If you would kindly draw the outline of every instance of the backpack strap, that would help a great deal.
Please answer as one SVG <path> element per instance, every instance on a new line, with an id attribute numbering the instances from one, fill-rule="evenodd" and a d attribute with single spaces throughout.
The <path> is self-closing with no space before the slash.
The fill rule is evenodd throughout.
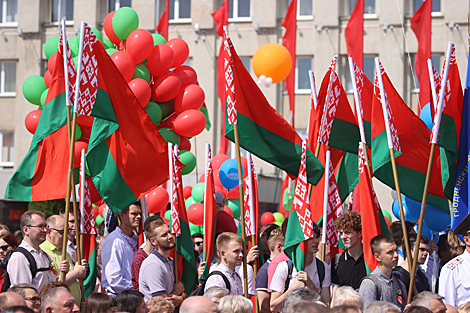
<path id="1" fill-rule="evenodd" d="M 286 279 L 285 284 L 284 292 L 286 292 L 288 290 L 290 283 L 291 277 L 292 279 L 293 268 L 293 264 L 292 260 L 289 259 L 285 262 L 287 262 L 288 270 L 288 275 Z"/>
<path id="2" fill-rule="evenodd" d="M 338 270 L 340 258 L 344 255 L 345 252 L 346 254 L 346 251 L 342 253 L 337 253 L 334 258 L 332 262 L 333 266 L 332 267 L 336 273 L 337 269 Z"/>
<path id="3" fill-rule="evenodd" d="M 231 286 L 229 281 L 227 277 L 221 271 L 213 270 L 208 276 L 205 282 L 208 282 L 207 281 L 210 276 L 214 275 L 218 275 L 222 277 L 226 285 L 226 289 L 228 289 L 230 294 L 231 290 Z M 204 287 L 205 285 L 205 283 L 204 282 Z"/>
<path id="4" fill-rule="evenodd" d="M 37 268 L 37 264 L 36 261 L 32 255 L 29 251 L 22 247 L 17 247 L 14 252 L 19 252 L 23 254 L 27 259 L 30 265 L 30 270 L 32 275 L 32 279 L 34 279 L 35 278 L 37 273 L 51 270 L 50 268 Z"/>
<path id="5" fill-rule="evenodd" d="M 323 262 L 317 258 L 315 256 L 316 262 L 316 264 L 319 277 L 320 285 L 320 290 L 319 290 L 321 293 L 322 285 L 323 281 L 325 277 L 325 266 Z"/>
<path id="6" fill-rule="evenodd" d="M 376 288 L 376 300 L 379 301 L 380 301 L 382 292 L 382 288 L 381 284 L 379 280 L 375 275 L 371 274 L 369 274 L 361 279 L 361 283 L 366 279 L 372 280 Z"/>
<path id="7" fill-rule="evenodd" d="M 396 266 L 393 270 L 394 272 L 398 272 L 402 275 L 404 280 L 403 283 L 405 285 L 407 293 L 409 294 L 409 287 L 411 278 L 409 272 L 404 269 L 404 268 L 400 266 Z"/>

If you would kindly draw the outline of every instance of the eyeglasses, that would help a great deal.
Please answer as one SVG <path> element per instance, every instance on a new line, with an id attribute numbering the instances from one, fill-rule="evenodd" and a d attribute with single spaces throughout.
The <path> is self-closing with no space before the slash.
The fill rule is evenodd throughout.
<path id="1" fill-rule="evenodd" d="M 0 249 L 4 251 L 5 251 L 11 246 L 7 244 L 7 245 L 0 246 Z"/>
<path id="2" fill-rule="evenodd" d="M 46 231 L 48 227 L 46 226 L 48 225 L 25 225 L 28 227 L 33 227 L 38 229 L 42 231 Z"/>
<path id="3" fill-rule="evenodd" d="M 55 231 L 61 235 L 62 236 L 63 236 L 65 231 L 63 230 L 65 229 L 59 230 L 54 228 L 50 228 L 50 229 Z"/>
<path id="4" fill-rule="evenodd" d="M 202 241 L 200 242 L 195 242 L 195 245 L 199 246 L 204 242 Z"/>
<path id="5" fill-rule="evenodd" d="M 33 302 L 39 303 L 41 299 L 37 296 L 33 296 L 35 297 L 25 297 L 24 299 L 28 301 Z"/>

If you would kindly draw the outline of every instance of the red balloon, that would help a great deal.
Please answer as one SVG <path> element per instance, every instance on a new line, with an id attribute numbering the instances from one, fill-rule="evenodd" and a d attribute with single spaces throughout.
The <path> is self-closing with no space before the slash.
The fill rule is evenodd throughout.
<path id="1" fill-rule="evenodd" d="M 232 217 L 233 217 L 233 213 L 231 209 L 226 205 L 225 205 L 223 210 L 227 213 Z"/>
<path id="2" fill-rule="evenodd" d="M 37 127 L 42 111 L 43 110 L 34 110 L 27 114 L 27 115 L 25 119 L 25 126 L 28 131 L 32 134 L 34 135 L 35 131 L 36 131 Z"/>
<path id="3" fill-rule="evenodd" d="M 54 71 L 56 63 L 56 59 L 58 55 L 57 51 L 56 53 L 52 54 L 48 60 L 48 70 L 51 74 L 55 72 Z"/>
<path id="4" fill-rule="evenodd" d="M 188 220 L 192 223 L 199 226 L 203 225 L 204 217 L 204 207 L 202 203 L 193 203 L 187 210 L 187 212 Z"/>
<path id="5" fill-rule="evenodd" d="M 227 197 L 229 199 L 236 199 L 240 197 L 239 186 L 237 185 L 236 187 L 228 190 Z"/>
<path id="6" fill-rule="evenodd" d="M 181 150 L 190 151 L 191 149 L 191 144 L 190 140 L 186 137 L 184 136 L 180 136 L 180 142 L 179 149 Z"/>
<path id="7" fill-rule="evenodd" d="M 149 193 L 148 193 L 146 198 L 147 200 L 147 204 L 149 209 L 149 213 L 153 213 L 154 214 L 166 209 L 167 205 L 169 201 L 169 196 L 167 190 L 161 187 L 158 187 L 154 189 Z"/>
<path id="8" fill-rule="evenodd" d="M 186 110 L 177 116 L 173 123 L 173 130 L 180 135 L 188 137 L 195 136 L 201 133 L 204 129 L 206 125 L 206 120 L 204 114 L 198 110 L 189 109 L 191 110 Z"/>
<path id="9" fill-rule="evenodd" d="M 197 85 L 193 84 L 182 88 L 178 94 L 175 98 L 174 103 L 174 109 L 180 113 L 184 111 L 189 109 L 193 109 L 198 110 L 202 105 L 204 103 L 205 97 L 204 91 Z"/>
<path id="10" fill-rule="evenodd" d="M 121 41 L 114 32 L 112 25 L 112 20 L 115 13 L 115 11 L 111 11 L 105 18 L 103 27 L 107 37 L 112 43 L 118 45 Z"/>
<path id="11" fill-rule="evenodd" d="M 205 182 L 205 174 L 201 174 L 199 178 L 198 183 Z"/>
<path id="12" fill-rule="evenodd" d="M 92 208 L 95 219 L 96 219 L 96 218 L 99 214 L 99 207 L 97 207 L 94 205 L 93 204 Z"/>
<path id="13" fill-rule="evenodd" d="M 95 186 L 91 177 L 89 176 L 85 178 L 86 182 L 87 182 L 90 193 L 91 203 L 96 203 L 100 201 L 101 200 L 101 196 L 97 190 Z"/>
<path id="14" fill-rule="evenodd" d="M 80 166 L 81 157 L 81 153 L 82 149 L 85 149 L 85 154 L 87 151 L 88 147 L 88 143 L 81 141 L 75 141 L 74 152 L 74 158 L 73 160 L 74 164 L 74 168 L 76 168 Z M 98 200 L 99 202 L 99 199 Z"/>
<path id="15" fill-rule="evenodd" d="M 126 50 L 131 56 L 135 64 L 141 63 L 143 61 L 147 58 L 151 51 L 154 46 L 154 41 L 152 36 L 150 32 L 144 29 L 136 29 L 130 33 L 127 39 L 126 44 Z"/>
<path id="16" fill-rule="evenodd" d="M 46 71 L 45 76 L 44 74 L 44 79 L 46 87 L 49 88 L 50 86 L 51 81 L 52 77 L 50 72 L 48 71 L 50 70 Z"/>
<path id="17" fill-rule="evenodd" d="M 269 212 L 265 212 L 261 217 L 261 219 L 260 220 L 262 225 L 264 226 L 268 224 L 274 223 L 275 222 L 275 218 L 273 214 L 274 213 Z"/>
<path id="18" fill-rule="evenodd" d="M 219 192 L 220 193 L 226 198 L 227 198 L 228 192 L 226 188 L 218 186 L 215 186 L 215 192 Z"/>
<path id="19" fill-rule="evenodd" d="M 94 117 L 90 116 L 82 115 L 78 115 L 77 118 L 77 124 L 79 124 L 81 129 L 83 129 L 83 127 L 91 127 L 93 124 Z"/>
<path id="20" fill-rule="evenodd" d="M 183 191 L 183 195 L 185 200 L 189 198 L 190 197 L 191 197 L 192 188 L 194 187 L 191 186 L 187 186 L 185 187 L 184 187 Z"/>
<path id="21" fill-rule="evenodd" d="M 189 55 L 189 47 L 187 43 L 183 40 L 179 38 L 174 38 L 165 43 L 169 46 L 170 46 L 174 53 L 174 61 L 171 67 L 173 68 L 182 65 L 187 59 Z"/>
<path id="22" fill-rule="evenodd" d="M 172 49 L 168 46 L 164 44 L 158 44 L 152 48 L 151 52 L 147 58 L 147 66 L 150 72 L 154 76 L 159 76 L 167 72 L 171 67 L 173 63 L 174 59 L 174 54 Z"/>
<path id="23" fill-rule="evenodd" d="M 132 91 L 142 107 L 146 106 L 150 100 L 151 96 L 151 90 L 149 85 L 144 79 L 140 78 L 134 78 L 136 79 L 132 79 L 129 83 L 129 86 Z"/>
<path id="24" fill-rule="evenodd" d="M 165 127 L 173 129 L 173 126 L 174 120 L 180 115 L 176 112 L 174 112 L 168 116 L 162 124 L 162 127 Z"/>
<path id="25" fill-rule="evenodd" d="M 196 84 L 197 82 L 197 74 L 195 70 L 191 67 L 186 65 L 182 65 L 182 66 L 175 68 L 172 73 L 178 75 L 181 81 L 182 87 L 184 87 L 191 84 Z"/>
<path id="26" fill-rule="evenodd" d="M 220 180 L 219 174 L 219 170 L 216 171 L 214 170 L 213 169 L 214 181 L 215 186 L 218 186 L 222 188 L 225 188 L 222 184 Z"/>
<path id="27" fill-rule="evenodd" d="M 153 96 L 156 102 L 165 102 L 175 98 L 178 94 L 181 88 L 181 81 L 178 75 L 169 72 L 162 75 L 156 79 L 152 87 L 153 91 Z"/>
<path id="28" fill-rule="evenodd" d="M 120 72 L 124 78 L 126 82 L 129 82 L 132 78 L 134 74 L 135 69 L 135 65 L 133 61 L 131 56 L 126 52 L 122 51 L 119 51 L 112 54 L 111 58 Z"/>
<path id="29" fill-rule="evenodd" d="M 215 156 L 214 156 L 212 160 L 212 164 L 213 170 L 214 172 L 219 170 L 219 169 L 223 162 L 224 162 L 229 159 L 230 159 L 228 155 L 224 154 L 219 154 Z"/>

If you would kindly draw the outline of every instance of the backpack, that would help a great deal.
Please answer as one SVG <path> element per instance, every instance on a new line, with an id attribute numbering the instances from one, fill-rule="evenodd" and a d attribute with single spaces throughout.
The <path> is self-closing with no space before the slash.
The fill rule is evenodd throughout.
<path id="1" fill-rule="evenodd" d="M 0 262 L 0 266 L 3 270 L 4 274 L 4 280 L 3 284 L 1 288 L 1 292 L 6 292 L 11 285 L 11 284 L 8 272 L 7 271 L 7 266 L 12 254 L 15 252 L 19 252 L 23 254 L 27 259 L 29 264 L 30 264 L 30 270 L 32 275 L 32 279 L 35 279 L 37 272 L 48 271 L 50 270 L 49 266 L 48 268 L 37 268 L 37 264 L 34 258 L 30 252 L 24 248 L 22 247 L 17 247 L 16 249 L 7 253 L 4 259 Z"/>
<path id="2" fill-rule="evenodd" d="M 361 284 L 366 279 L 367 279 L 371 280 L 374 284 L 376 288 L 376 300 L 379 301 L 380 301 L 382 292 L 382 287 L 380 282 L 377 276 L 373 275 L 374 274 L 369 274 L 361 279 Z"/>
<path id="3" fill-rule="evenodd" d="M 404 279 L 404 284 L 406 288 L 407 294 L 410 295 L 409 288 L 411 277 L 410 278 L 410 273 L 400 266 L 396 266 L 393 270 L 401 273 Z M 426 275 L 418 269 L 416 273 L 416 275 L 415 279 L 417 279 L 423 283 L 426 291 L 430 291 L 430 289 L 429 284 Z M 416 288 L 416 284 L 414 284 L 415 289 Z"/>
<path id="4" fill-rule="evenodd" d="M 231 290 L 231 286 L 230 283 L 225 275 L 220 271 L 213 270 L 208 276 L 200 285 L 200 286 L 195 289 L 190 295 L 191 296 L 203 296 L 206 283 L 210 276 L 214 275 L 218 275 L 222 277 L 225 283 L 226 287 L 229 291 L 229 294 Z"/>
<path id="5" fill-rule="evenodd" d="M 322 288 L 322 284 L 325 277 L 325 266 L 323 262 L 317 258 L 315 258 L 319 277 L 320 285 L 320 292 Z M 289 259 L 285 262 L 287 262 L 288 268 L 288 276 L 285 282 L 285 286 L 284 291 L 285 292 L 288 290 L 293 271 L 293 264 L 292 260 Z"/>

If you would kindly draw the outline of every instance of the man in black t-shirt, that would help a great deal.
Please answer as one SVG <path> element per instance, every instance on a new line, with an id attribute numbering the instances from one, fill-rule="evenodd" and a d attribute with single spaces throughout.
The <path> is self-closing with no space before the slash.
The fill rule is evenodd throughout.
<path id="1" fill-rule="evenodd" d="M 361 217 L 357 212 L 351 211 L 345 211 L 335 222 L 335 227 L 339 234 L 347 250 L 335 256 L 332 262 L 331 271 L 331 280 L 333 287 L 333 295 L 338 287 L 343 286 L 350 286 L 355 289 L 358 289 L 362 278 L 366 276 L 366 272 L 363 254 L 362 236 Z"/>

